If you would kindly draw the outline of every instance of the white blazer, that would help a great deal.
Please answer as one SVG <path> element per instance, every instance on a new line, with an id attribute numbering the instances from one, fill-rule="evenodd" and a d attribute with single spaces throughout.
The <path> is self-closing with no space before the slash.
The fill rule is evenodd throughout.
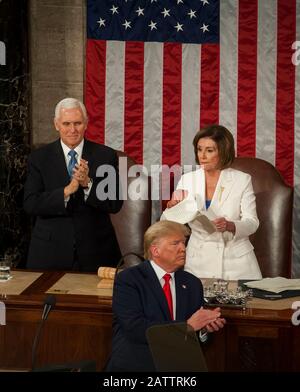
<path id="1" fill-rule="evenodd" d="M 257 216 L 255 197 L 252 185 L 251 176 L 243 172 L 230 168 L 222 170 L 208 211 L 218 217 L 223 217 L 235 223 L 236 231 L 235 235 L 228 232 L 223 233 L 217 232 L 208 234 L 197 219 L 189 223 L 192 232 L 187 249 L 186 270 L 201 278 L 210 277 L 236 280 L 237 279 L 258 279 L 262 277 L 254 251 L 248 236 L 257 230 L 259 223 Z M 176 189 L 183 189 L 188 191 L 190 197 L 196 198 L 202 210 L 206 210 L 205 203 L 205 174 L 203 168 L 183 175 L 179 181 Z"/>

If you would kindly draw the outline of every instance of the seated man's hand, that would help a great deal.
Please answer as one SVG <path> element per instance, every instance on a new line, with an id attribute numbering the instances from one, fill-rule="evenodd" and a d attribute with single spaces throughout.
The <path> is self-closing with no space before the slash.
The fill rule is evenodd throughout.
<path id="1" fill-rule="evenodd" d="M 206 325 L 206 330 L 209 332 L 214 332 L 219 330 L 225 326 L 226 320 L 223 318 L 217 318 L 216 320 Z"/>
<path id="2" fill-rule="evenodd" d="M 225 319 L 221 318 L 221 313 L 220 308 L 216 308 L 211 310 L 209 309 L 203 309 L 202 307 L 194 313 L 187 321 L 187 322 L 195 331 L 199 330 L 203 328 L 206 328 L 208 332 L 211 332 L 216 331 L 223 327 L 225 323 Z"/>
<path id="3" fill-rule="evenodd" d="M 180 189 L 177 190 L 173 192 L 171 200 L 167 203 L 167 208 L 170 208 L 174 206 L 183 200 L 188 196 L 188 191 Z"/>

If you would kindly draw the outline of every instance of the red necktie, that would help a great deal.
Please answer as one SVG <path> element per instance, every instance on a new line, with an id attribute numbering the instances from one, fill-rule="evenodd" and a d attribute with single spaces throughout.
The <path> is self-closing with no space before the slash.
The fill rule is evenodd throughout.
<path id="1" fill-rule="evenodd" d="M 173 306 L 172 295 L 171 291 L 170 284 L 171 275 L 167 273 L 167 274 L 164 275 L 163 278 L 165 281 L 165 283 L 163 287 L 164 294 L 165 294 L 169 309 L 172 321 L 173 319 L 174 321 L 173 312 Z"/>

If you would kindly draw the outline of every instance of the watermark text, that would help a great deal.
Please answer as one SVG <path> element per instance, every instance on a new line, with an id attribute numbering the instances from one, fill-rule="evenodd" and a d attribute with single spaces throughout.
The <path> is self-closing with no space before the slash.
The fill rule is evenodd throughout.
<path id="1" fill-rule="evenodd" d="M 95 176 L 99 179 L 97 184 L 96 191 L 97 198 L 102 201 L 107 200 L 151 200 L 170 200 L 172 192 L 176 187 L 183 173 L 187 173 L 200 166 L 195 165 L 183 165 L 185 166 L 175 165 L 171 166 L 165 165 L 151 165 L 148 169 L 142 165 L 133 165 L 128 167 L 127 157 L 120 157 L 119 162 L 119 174 L 114 166 L 110 165 L 102 165 L 97 168 Z M 197 187 L 199 184 L 193 184 Z"/>
<path id="2" fill-rule="evenodd" d="M 292 316 L 291 320 L 293 325 L 295 326 L 299 326 L 300 324 L 300 301 L 294 301 L 292 305 L 292 309 L 295 310 L 295 311 Z"/>
<path id="3" fill-rule="evenodd" d="M 295 51 L 292 56 L 292 61 L 293 65 L 298 66 L 300 63 L 300 41 L 294 41 L 292 45 L 292 49 L 295 50 Z"/>
<path id="4" fill-rule="evenodd" d="M 0 65 L 6 65 L 6 47 L 4 42 L 2 41 L 0 41 Z"/>
<path id="5" fill-rule="evenodd" d="M 0 326 L 2 325 L 6 325 L 6 308 L 4 303 L 2 302 L 0 302 Z"/>

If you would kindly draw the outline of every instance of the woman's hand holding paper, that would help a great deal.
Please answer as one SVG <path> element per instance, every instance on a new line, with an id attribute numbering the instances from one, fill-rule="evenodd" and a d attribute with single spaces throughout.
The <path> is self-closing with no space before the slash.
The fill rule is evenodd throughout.
<path id="1" fill-rule="evenodd" d="M 170 208 L 174 206 L 186 198 L 187 198 L 188 194 L 188 191 L 186 190 L 178 189 L 173 192 L 171 200 L 167 203 L 167 208 Z"/>

